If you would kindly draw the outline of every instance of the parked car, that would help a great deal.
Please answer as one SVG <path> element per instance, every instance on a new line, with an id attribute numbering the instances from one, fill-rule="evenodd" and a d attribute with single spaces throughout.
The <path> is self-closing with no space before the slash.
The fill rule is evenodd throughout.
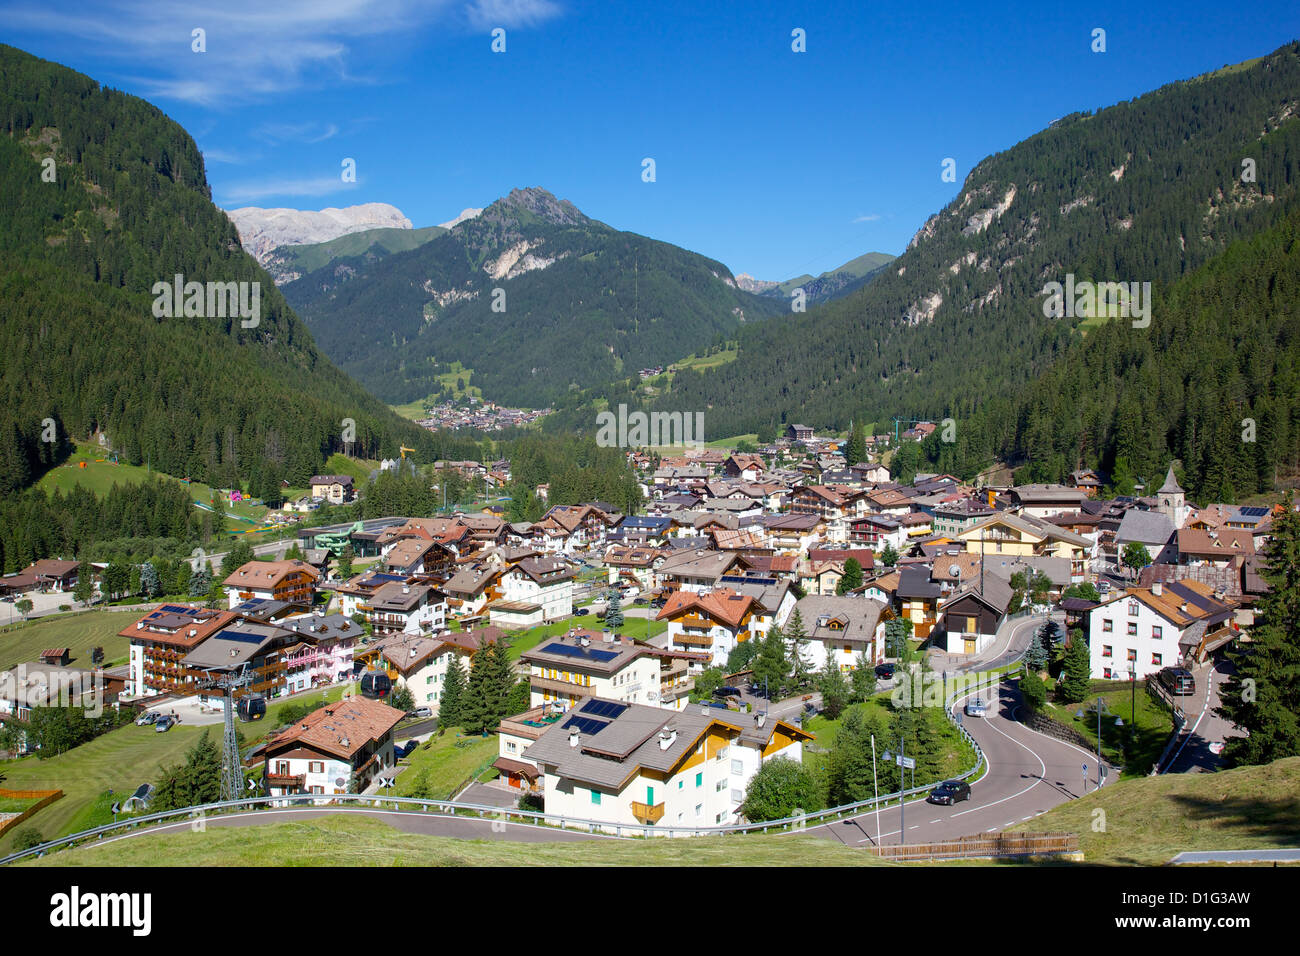
<path id="1" fill-rule="evenodd" d="M 1156 676 L 1159 681 L 1173 696 L 1186 696 L 1195 694 L 1196 686 L 1194 677 L 1188 669 L 1180 667 L 1168 667 L 1161 670 Z"/>
<path id="2" fill-rule="evenodd" d="M 433 716 L 432 709 L 427 706 L 422 706 L 414 709 L 407 714 L 408 717 L 420 719 L 423 718 L 430 718 Z"/>
<path id="3" fill-rule="evenodd" d="M 896 667 L 893 663 L 880 663 L 875 668 L 875 673 L 878 678 L 885 679 L 893 679 Z"/>
<path id="4" fill-rule="evenodd" d="M 590 610 L 587 608 L 579 608 L 574 610 L 574 616 L 586 616 L 590 614 Z"/>
<path id="5" fill-rule="evenodd" d="M 963 781 L 949 780 L 942 783 L 935 787 L 927 797 L 927 802 L 940 805 L 952 805 L 958 802 L 969 800 L 971 796 L 971 787 Z"/>
<path id="6" fill-rule="evenodd" d="M 158 720 L 160 716 L 157 712 L 147 711 L 137 718 L 136 722 L 137 726 L 143 726 L 153 724 Z"/>
<path id="7" fill-rule="evenodd" d="M 705 703 L 705 706 L 718 709 L 729 709 L 727 703 L 720 701 L 710 701 Z"/>
<path id="8" fill-rule="evenodd" d="M 714 691 L 714 695 L 721 698 L 738 697 L 742 694 L 739 688 L 732 686 L 723 686 L 718 688 Z"/>
<path id="9" fill-rule="evenodd" d="M 637 597 L 634 601 L 634 605 L 647 605 L 647 599 L 643 597 Z"/>
<path id="10" fill-rule="evenodd" d="M 965 704 L 965 715 L 973 717 L 985 717 L 987 713 L 987 705 L 981 698 L 974 698 Z"/>
<path id="11" fill-rule="evenodd" d="M 168 731 L 177 721 L 172 716 L 164 715 L 158 718 L 154 723 L 156 732 L 160 733 Z"/>

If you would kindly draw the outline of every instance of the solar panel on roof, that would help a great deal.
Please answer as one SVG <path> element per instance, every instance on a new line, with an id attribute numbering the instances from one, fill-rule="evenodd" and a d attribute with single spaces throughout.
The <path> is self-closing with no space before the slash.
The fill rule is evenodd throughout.
<path id="1" fill-rule="evenodd" d="M 553 643 L 543 648 L 542 652 L 577 658 L 585 658 L 604 663 L 614 659 L 618 656 L 618 652 L 607 651 L 558 643 Z"/>
<path id="2" fill-rule="evenodd" d="M 578 716 L 572 716 L 562 725 L 566 729 L 577 728 L 580 733 L 589 734 L 595 734 L 602 730 L 609 725 L 606 722 Z"/>
<path id="3" fill-rule="evenodd" d="M 1247 506 L 1238 508 L 1239 514 L 1249 517 L 1262 517 L 1268 513 L 1268 509 L 1263 507 L 1253 506 Z"/>
<path id="4" fill-rule="evenodd" d="M 580 709 L 580 713 L 590 714 L 597 717 L 614 719 L 621 715 L 627 708 L 626 704 L 600 700 L 588 700 Z"/>

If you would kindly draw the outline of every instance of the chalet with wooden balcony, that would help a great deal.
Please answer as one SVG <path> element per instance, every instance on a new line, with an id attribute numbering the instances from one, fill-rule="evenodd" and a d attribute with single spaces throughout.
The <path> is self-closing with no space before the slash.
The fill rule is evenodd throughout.
<path id="1" fill-rule="evenodd" d="M 566 710 L 586 697 L 599 696 L 631 703 L 658 703 L 661 665 L 651 646 L 618 639 L 612 634 L 575 628 L 521 654 L 521 661 L 529 667 L 531 692 L 530 706 L 537 707 L 555 702 Z"/>
<path id="2" fill-rule="evenodd" d="M 130 641 L 129 675 L 125 693 L 132 698 L 176 693 L 183 696 L 194 692 L 194 682 L 205 675 L 181 663 L 186 655 L 214 634 L 237 619 L 235 613 L 186 604 L 164 604 L 145 614 L 118 632 L 118 636 L 126 638 Z"/>
<path id="3" fill-rule="evenodd" d="M 300 643 L 299 633 L 280 625 L 268 625 L 236 621 L 212 635 L 180 659 L 179 664 L 194 673 L 221 675 L 244 671 L 252 676 L 252 683 L 241 691 L 239 695 L 259 693 L 270 699 L 286 692 L 286 650 Z M 199 690 L 200 699 L 206 700 L 209 694 Z"/>
<path id="4" fill-rule="evenodd" d="M 355 661 L 366 668 L 381 667 L 394 682 L 407 686 L 417 706 L 428 706 L 436 717 L 439 711 L 447 674 L 453 658 L 459 658 L 467 675 L 476 651 L 486 644 L 500 639 L 504 632 L 490 627 L 470 632 L 444 632 L 432 635 L 404 633 L 393 634 L 371 642 L 355 655 Z"/>
<path id="5" fill-rule="evenodd" d="M 329 795 L 363 792 L 380 772 L 394 766 L 393 730 L 404 717 L 403 712 L 378 701 L 354 697 L 340 702 L 325 704 L 271 740 L 264 750 L 264 776 L 268 795 L 310 794 Z"/>
<path id="6" fill-rule="evenodd" d="M 999 555 L 1020 556 L 1041 556 L 1063 558 L 1069 561 L 1072 581 L 1076 583 L 1083 581 L 1097 547 L 1094 540 L 1067 530 L 1046 520 L 1022 514 L 999 513 L 994 516 L 971 526 L 957 536 L 964 544 L 967 551 L 992 557 Z"/>
<path id="7" fill-rule="evenodd" d="M 802 744 L 813 736 L 797 728 L 763 714 L 744 714 L 691 705 L 681 712 L 593 697 L 548 726 L 527 749 L 527 758 L 539 769 L 546 812 L 601 822 L 606 830 L 633 824 L 652 826 L 668 835 L 672 830 L 733 824 L 740 821 L 745 790 L 761 764 L 780 755 L 801 761 Z"/>
<path id="8" fill-rule="evenodd" d="M 473 616 L 481 613 L 484 608 L 502 597 L 501 578 L 507 567 L 494 561 L 477 560 L 463 567 L 444 583 L 443 589 L 447 597 L 449 613 L 457 617 Z"/>
<path id="9" fill-rule="evenodd" d="M 446 595 L 440 590 L 429 585 L 393 581 L 379 587 L 367 603 L 357 607 L 371 625 L 376 636 L 400 633 L 428 633 L 440 631 L 446 627 L 447 607 Z"/>
<path id="10" fill-rule="evenodd" d="M 343 615 L 319 613 L 283 620 L 280 625 L 298 636 L 299 642 L 285 648 L 283 655 L 286 693 L 295 693 L 348 680 L 352 676 L 354 650 L 360 646 L 364 632 L 361 626 Z"/>
<path id="11" fill-rule="evenodd" d="M 708 652 L 711 666 L 723 666 L 733 648 L 753 637 L 752 624 L 755 613 L 755 599 L 725 586 L 708 592 L 676 591 L 668 599 L 656 619 L 668 622 L 668 648 L 679 651 Z M 702 663 L 693 670 L 702 671 L 706 665 Z"/>
<path id="12" fill-rule="evenodd" d="M 306 562 L 297 559 L 267 562 L 254 560 L 246 563 L 229 575 L 223 583 L 229 600 L 229 607 L 233 608 L 243 602 L 257 598 L 268 600 L 304 603 L 310 607 L 314 601 L 315 588 L 321 576 L 319 571 Z"/>

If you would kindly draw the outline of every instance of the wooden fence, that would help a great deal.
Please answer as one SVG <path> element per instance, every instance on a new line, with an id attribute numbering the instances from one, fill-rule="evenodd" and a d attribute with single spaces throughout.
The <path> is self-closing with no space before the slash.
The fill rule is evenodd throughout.
<path id="1" fill-rule="evenodd" d="M 888 845 L 870 850 L 881 858 L 895 861 L 976 858 L 1002 858 L 1070 856 L 1081 859 L 1077 833 L 999 833 L 991 835 L 966 836 L 954 840 L 910 845 Z"/>
<path id="2" fill-rule="evenodd" d="M 63 790 L 44 790 L 40 791 L 22 790 L 12 790 L 0 788 L 0 798 L 19 799 L 28 799 L 39 798 L 37 803 L 29 807 L 20 814 L 0 824 L 0 838 L 8 831 L 42 809 L 63 797 Z"/>

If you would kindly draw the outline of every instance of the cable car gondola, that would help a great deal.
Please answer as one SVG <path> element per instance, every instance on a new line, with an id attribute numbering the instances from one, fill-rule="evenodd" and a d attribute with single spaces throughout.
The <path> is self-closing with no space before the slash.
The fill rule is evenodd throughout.
<path id="1" fill-rule="evenodd" d="M 239 719 L 246 722 L 263 719 L 267 711 L 266 702 L 262 694 L 249 694 L 238 699 L 236 708 Z"/>
<path id="2" fill-rule="evenodd" d="M 367 671 L 361 678 L 360 691 L 363 696 L 370 699 L 383 699 L 392 691 L 392 680 L 386 672 L 380 671 Z"/>

